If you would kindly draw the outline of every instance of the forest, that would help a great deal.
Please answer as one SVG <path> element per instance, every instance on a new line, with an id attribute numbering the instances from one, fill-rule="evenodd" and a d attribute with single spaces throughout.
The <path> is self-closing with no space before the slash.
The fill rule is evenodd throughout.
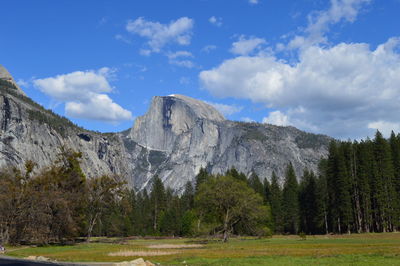
<path id="1" fill-rule="evenodd" d="M 353 141 L 332 141 L 329 146 L 329 156 L 320 161 L 318 174 L 306 169 L 301 177 L 297 177 L 290 161 L 282 178 L 273 173 L 269 179 L 252 174 L 247 176 L 233 168 L 221 175 L 212 175 L 202 168 L 193 183 L 188 182 L 183 191 L 176 191 L 163 185 L 162 180 L 155 175 L 150 189 L 137 192 L 127 186 L 120 176 L 103 176 L 87 179 L 80 168 L 81 153 L 63 147 L 55 162 L 43 170 L 37 172 L 35 162 L 28 161 L 23 171 L 13 168 L 5 168 L 0 171 L 0 244 L 33 244 L 72 243 L 78 241 L 88 241 L 95 236 L 217 236 L 226 241 L 233 235 L 246 235 L 262 237 L 274 234 L 333 234 L 372 232 L 394 232 L 400 228 L 400 136 L 392 133 L 389 139 L 385 139 L 379 131 L 373 140 Z"/>

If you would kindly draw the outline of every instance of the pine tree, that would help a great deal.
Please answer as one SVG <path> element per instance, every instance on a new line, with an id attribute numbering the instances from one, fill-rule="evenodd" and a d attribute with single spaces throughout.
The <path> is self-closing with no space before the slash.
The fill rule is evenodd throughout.
<path id="1" fill-rule="evenodd" d="M 271 197 L 271 185 L 268 180 L 269 179 L 265 178 L 263 183 L 264 197 L 264 202 L 265 204 L 270 205 Z"/>
<path id="2" fill-rule="evenodd" d="M 203 183 L 207 181 L 210 176 L 210 175 L 206 170 L 205 168 L 201 167 L 198 174 L 196 175 L 195 180 L 195 191 L 197 194 L 199 186 Z"/>
<path id="3" fill-rule="evenodd" d="M 366 232 L 370 232 L 373 227 L 372 221 L 371 192 L 371 188 L 370 184 L 374 177 L 374 164 L 373 152 L 370 140 L 360 142 L 356 147 L 357 167 L 357 183 L 359 190 L 359 196 L 361 212 L 361 219 L 360 223 L 362 228 L 362 231 Z"/>
<path id="4" fill-rule="evenodd" d="M 382 231 L 393 231 L 394 227 L 398 224 L 398 211 L 396 189 L 392 159 L 391 154 L 390 147 L 387 141 L 383 137 L 381 133 L 377 131 L 374 142 L 375 149 L 374 150 L 375 154 L 375 158 L 377 169 L 375 177 L 380 184 L 377 184 L 377 199 L 378 207 L 380 211 L 380 216 L 382 227 Z"/>
<path id="5" fill-rule="evenodd" d="M 350 186 L 347 167 L 345 157 L 345 152 L 342 145 L 332 141 L 329 148 L 329 152 L 327 172 L 327 181 L 330 206 L 329 206 L 332 228 L 339 233 L 341 233 L 347 230 L 348 234 L 351 230 L 352 217 L 352 209 L 350 191 Z"/>
<path id="6" fill-rule="evenodd" d="M 158 233 L 159 227 L 159 221 L 162 211 L 164 211 L 166 207 L 166 203 L 167 201 L 166 199 L 167 195 L 163 184 L 161 180 L 158 176 L 153 177 L 153 182 L 151 191 L 150 196 L 151 208 L 153 224 L 153 231 L 154 233 Z"/>
<path id="7" fill-rule="evenodd" d="M 299 213 L 298 190 L 298 184 L 294 170 L 291 162 L 287 167 L 285 177 L 285 181 L 283 191 L 283 205 L 282 203 L 283 209 L 283 219 L 284 231 L 293 234 L 297 234 L 299 229 Z"/>
<path id="8" fill-rule="evenodd" d="M 181 199 L 182 203 L 182 207 L 183 211 L 187 211 L 194 208 L 194 201 L 195 191 L 190 181 L 188 181 L 185 186 L 185 189 L 183 194 L 182 195 Z"/>
<path id="9" fill-rule="evenodd" d="M 299 197 L 300 219 L 300 225 L 301 231 L 310 234 L 315 234 L 318 232 L 316 220 L 318 215 L 317 194 L 317 185 L 315 176 L 313 172 L 309 172 L 308 169 L 305 169 L 299 188 Z"/>
<path id="10" fill-rule="evenodd" d="M 257 193 L 264 199 L 265 195 L 264 191 L 264 187 L 259 178 L 258 175 L 253 172 L 250 176 L 248 180 L 247 181 L 248 185 Z"/>
<path id="11" fill-rule="evenodd" d="M 345 150 L 342 144 L 339 148 L 337 162 L 338 163 L 337 167 L 337 189 L 336 187 L 337 195 L 337 208 L 339 212 L 339 217 L 338 226 L 349 233 L 351 232 L 351 225 L 353 221 L 352 206 L 351 202 L 350 189 L 350 185 L 349 172 L 346 163 L 345 154 Z"/>
<path id="12" fill-rule="evenodd" d="M 282 209 L 282 192 L 280 187 L 278 178 L 275 173 L 274 171 L 271 178 L 270 197 L 271 212 L 273 227 L 275 232 L 278 233 L 283 233 L 283 229 L 282 222 L 283 224 Z"/>
<path id="13" fill-rule="evenodd" d="M 393 183 L 395 187 L 396 197 L 395 203 L 396 205 L 394 210 L 395 212 L 394 216 L 400 218 L 400 135 L 395 136 L 393 130 L 390 138 L 390 142 L 392 158 L 392 162 L 394 170 L 394 179 Z M 400 226 L 399 222 L 399 218 L 395 223 L 395 227 L 399 227 Z"/>
<path id="14" fill-rule="evenodd" d="M 241 172 L 240 173 L 234 168 L 232 168 L 225 173 L 226 176 L 230 176 L 236 179 L 237 180 L 245 182 L 247 182 L 247 178 L 245 174 Z"/>
<path id="15" fill-rule="evenodd" d="M 328 162 L 326 159 L 322 159 L 319 164 L 319 172 L 320 174 L 317 180 L 317 194 L 316 192 L 317 200 L 317 211 L 316 224 L 319 229 L 318 232 L 327 234 L 329 233 L 328 210 L 329 200 L 327 180 L 327 168 Z"/>

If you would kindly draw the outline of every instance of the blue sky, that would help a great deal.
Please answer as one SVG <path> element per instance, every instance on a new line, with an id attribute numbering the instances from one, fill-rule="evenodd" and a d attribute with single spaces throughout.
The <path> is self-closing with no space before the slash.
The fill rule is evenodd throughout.
<path id="1" fill-rule="evenodd" d="M 274 0 L 200 0 L 92 1 L 15 0 L 2 2 L 0 57 L 0 63 L 8 69 L 29 97 L 86 128 L 103 132 L 124 130 L 132 126 L 134 118 L 145 113 L 153 95 L 182 94 L 207 101 L 222 111 L 229 120 L 264 122 L 280 125 L 291 125 L 310 132 L 321 133 L 344 139 L 371 136 L 377 128 L 387 134 L 391 130 L 400 131 L 400 38 L 399 0 L 300 0 L 296 1 Z"/>

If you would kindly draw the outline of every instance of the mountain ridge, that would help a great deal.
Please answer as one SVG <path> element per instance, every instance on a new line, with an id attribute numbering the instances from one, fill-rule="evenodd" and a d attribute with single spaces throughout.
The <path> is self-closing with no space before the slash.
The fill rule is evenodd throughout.
<path id="1" fill-rule="evenodd" d="M 88 177 L 104 174 L 117 174 L 123 176 L 129 184 L 139 190 L 148 188 L 152 177 L 157 175 L 163 180 L 164 184 L 180 191 L 187 181 L 193 181 L 200 168 L 205 168 L 212 173 L 222 173 L 233 167 L 247 175 L 253 172 L 264 178 L 269 178 L 273 171 L 282 176 L 286 165 L 290 160 L 299 176 L 305 167 L 317 172 L 319 160 L 327 156 L 327 145 L 332 138 L 322 135 L 307 133 L 292 127 L 281 127 L 267 124 L 249 123 L 226 120 L 215 108 L 204 102 L 182 95 L 155 96 L 147 113 L 137 118 L 132 128 L 116 133 L 101 133 L 88 130 L 75 125 L 69 120 L 43 108 L 17 89 L 8 76 L 0 78 L 1 108 L 0 121 L 2 126 L 0 133 L 0 166 L 12 165 L 21 167 L 26 160 L 32 159 L 38 162 L 39 169 L 48 165 L 56 158 L 59 147 L 65 146 L 82 152 L 82 168 Z"/>

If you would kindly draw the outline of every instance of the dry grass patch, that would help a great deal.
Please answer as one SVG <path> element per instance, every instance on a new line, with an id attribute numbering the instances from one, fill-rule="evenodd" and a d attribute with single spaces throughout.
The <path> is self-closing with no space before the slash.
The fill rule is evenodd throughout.
<path id="1" fill-rule="evenodd" d="M 162 251 L 156 250 L 152 251 L 138 250 L 140 251 L 124 250 L 120 250 L 122 251 L 108 253 L 108 256 L 124 257 L 141 256 L 160 256 L 176 254 L 181 253 L 178 251 Z"/>
<path id="2" fill-rule="evenodd" d="M 153 249 L 183 249 L 196 248 L 200 248 L 205 246 L 201 244 L 156 244 L 154 245 L 149 245 L 146 247 Z"/>

